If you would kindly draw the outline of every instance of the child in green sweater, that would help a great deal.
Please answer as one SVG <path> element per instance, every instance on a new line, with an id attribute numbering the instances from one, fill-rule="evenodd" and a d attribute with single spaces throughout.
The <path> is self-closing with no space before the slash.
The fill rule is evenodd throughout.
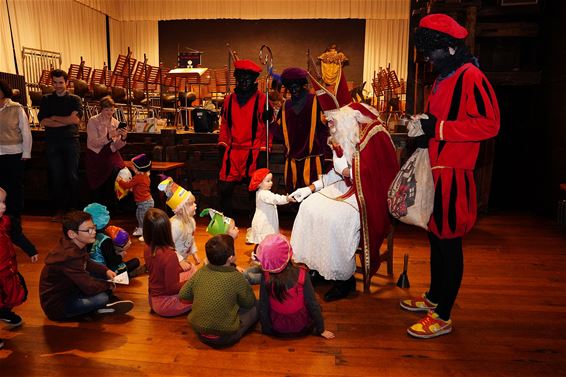
<path id="1" fill-rule="evenodd" d="M 192 310 L 188 316 L 189 322 L 202 342 L 214 348 L 226 347 L 237 343 L 247 330 L 257 322 L 258 316 L 256 305 L 256 299 L 251 287 L 241 273 L 232 265 L 235 261 L 234 240 L 230 235 L 220 234 L 208 240 L 205 246 L 206 253 L 209 263 L 200 269 L 183 287 L 179 293 L 181 299 L 193 302 Z"/>

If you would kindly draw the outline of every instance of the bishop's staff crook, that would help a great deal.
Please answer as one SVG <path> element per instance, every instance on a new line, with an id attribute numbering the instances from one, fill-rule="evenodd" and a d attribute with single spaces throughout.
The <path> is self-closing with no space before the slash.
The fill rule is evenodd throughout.
<path id="1" fill-rule="evenodd" d="M 265 89 L 266 102 L 265 103 L 265 111 L 268 112 L 269 110 L 269 78 L 272 70 L 273 64 L 273 56 L 270 47 L 266 45 L 262 45 L 259 51 L 259 59 L 261 64 L 267 66 L 267 71 Z M 269 168 L 269 124 L 270 122 L 268 118 L 265 123 L 266 129 L 266 167 Z"/>

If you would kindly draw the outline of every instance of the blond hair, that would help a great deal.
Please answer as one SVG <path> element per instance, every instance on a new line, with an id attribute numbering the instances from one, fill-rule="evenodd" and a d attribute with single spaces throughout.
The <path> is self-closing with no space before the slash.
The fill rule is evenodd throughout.
<path id="1" fill-rule="evenodd" d="M 183 225 L 182 232 L 184 238 L 191 236 L 194 232 L 196 228 L 196 222 L 193 215 L 188 211 L 190 211 L 189 207 L 194 203 L 196 199 L 194 195 L 189 192 L 187 200 L 178 208 L 174 212 L 176 217 L 180 220 Z"/>

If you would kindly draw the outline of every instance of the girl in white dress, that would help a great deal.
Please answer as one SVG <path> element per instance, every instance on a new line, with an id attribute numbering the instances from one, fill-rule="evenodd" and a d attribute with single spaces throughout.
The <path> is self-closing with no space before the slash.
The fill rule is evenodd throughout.
<path id="1" fill-rule="evenodd" d="M 258 244 L 269 234 L 279 233 L 279 222 L 278 218 L 277 205 L 283 205 L 295 200 L 286 195 L 281 195 L 270 192 L 273 184 L 272 179 L 272 173 L 267 168 L 262 168 L 255 171 L 252 177 L 249 187 L 249 191 L 257 190 L 256 195 L 256 208 L 251 227 L 247 230 L 246 243 Z"/>

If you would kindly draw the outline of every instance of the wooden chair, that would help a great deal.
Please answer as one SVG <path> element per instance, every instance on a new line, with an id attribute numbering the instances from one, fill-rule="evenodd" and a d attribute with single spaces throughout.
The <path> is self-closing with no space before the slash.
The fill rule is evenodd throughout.
<path id="1" fill-rule="evenodd" d="M 51 71 L 52 70 L 47 70 L 43 69 L 41 73 L 38 84 L 41 85 L 41 84 L 46 85 L 52 85 L 52 80 L 50 75 Z"/>
<path id="2" fill-rule="evenodd" d="M 92 89 L 94 89 L 94 85 L 97 84 L 108 86 L 110 86 L 111 80 L 111 72 L 108 71 L 108 68 L 105 62 L 102 69 L 94 69 L 92 73 L 90 82 L 91 88 Z"/>
<path id="3" fill-rule="evenodd" d="M 384 244 L 387 248 L 382 252 L 380 252 L 378 259 L 379 266 L 381 266 L 381 263 L 386 262 L 387 264 L 387 275 L 391 277 L 393 274 L 393 265 L 394 243 L 394 232 L 397 224 L 393 221 L 389 232 L 384 240 L 382 247 L 382 249 Z M 363 281 L 364 293 L 370 293 L 371 278 L 373 277 L 366 268 L 366 264 L 364 260 L 364 254 L 361 245 L 357 248 L 356 253 L 359 257 L 360 263 L 360 267 L 357 267 L 357 272 L 361 273 L 363 277 Z"/>

